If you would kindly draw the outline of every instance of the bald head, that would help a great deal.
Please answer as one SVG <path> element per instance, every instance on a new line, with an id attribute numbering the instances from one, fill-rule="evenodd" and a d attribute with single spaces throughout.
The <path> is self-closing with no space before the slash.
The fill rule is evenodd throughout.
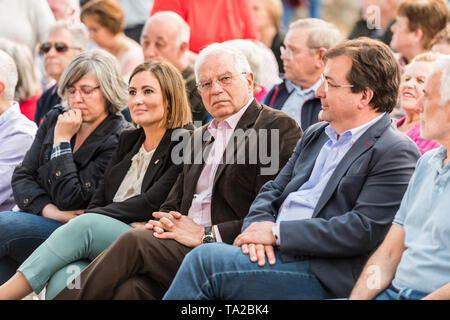
<path id="1" fill-rule="evenodd" d="M 186 66 L 184 65 L 185 55 L 188 49 L 188 45 L 190 34 L 190 29 L 186 22 L 176 13 L 168 11 L 163 11 L 155 14 L 148 19 L 143 29 L 141 39 L 141 43 L 143 50 L 145 60 L 151 59 L 155 59 L 167 61 L 173 64 L 181 71 Z"/>

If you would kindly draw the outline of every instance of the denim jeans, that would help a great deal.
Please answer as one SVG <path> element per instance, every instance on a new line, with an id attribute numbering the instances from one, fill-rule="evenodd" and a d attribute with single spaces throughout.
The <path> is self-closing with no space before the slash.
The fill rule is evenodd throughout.
<path id="1" fill-rule="evenodd" d="M 241 248 L 221 243 L 201 245 L 188 253 L 178 271 L 169 289 L 163 299 L 170 300 L 188 299 L 193 300 L 199 299 L 248 300 L 248 299 L 259 300 L 269 299 L 274 300 L 280 299 L 284 300 L 291 299 L 325 299 L 330 297 L 318 280 L 309 270 L 309 261 L 298 261 L 287 263 L 282 263 L 278 250 L 276 256 L 277 261 L 275 265 L 266 264 L 262 267 L 250 261 L 249 256 L 242 253 Z"/>
<path id="2" fill-rule="evenodd" d="M 391 287 L 385 290 L 379 294 L 373 299 L 376 300 L 419 300 L 429 294 L 427 293 L 416 290 L 408 288 L 403 289 L 399 290 L 391 286 Z"/>
<path id="3" fill-rule="evenodd" d="M 52 232 L 63 224 L 55 220 L 32 214 L 20 212 L 0 212 L 0 285 L 10 279 L 15 273 L 20 264 L 42 243 L 50 236 Z"/>

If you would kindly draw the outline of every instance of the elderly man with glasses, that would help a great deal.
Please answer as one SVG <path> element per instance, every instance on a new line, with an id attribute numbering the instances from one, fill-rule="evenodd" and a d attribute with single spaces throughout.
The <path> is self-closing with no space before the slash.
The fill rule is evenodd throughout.
<path id="1" fill-rule="evenodd" d="M 321 103 L 319 98 L 314 96 L 321 83 L 320 76 L 323 71 L 325 64 L 322 59 L 325 52 L 339 43 L 341 39 L 339 31 L 331 24 L 319 19 L 310 18 L 297 20 L 291 24 L 284 40 L 284 44 L 281 48 L 281 57 L 285 71 L 284 80 L 281 84 L 275 86 L 267 95 L 262 102 L 263 103 L 286 113 L 297 121 L 304 131 L 311 125 L 318 121 L 318 115 L 321 109 Z"/>
<path id="2" fill-rule="evenodd" d="M 186 256 L 164 299 L 318 299 L 347 297 L 369 255 L 382 241 L 398 208 L 420 154 L 414 142 L 398 132 L 389 115 L 396 102 L 400 80 L 399 66 L 389 47 L 380 41 L 363 38 L 341 44 L 325 53 L 324 81 L 317 90 L 317 96 L 321 99 L 324 122 L 313 125 L 306 131 L 288 162 L 275 179 L 265 184 L 252 204 L 243 224 L 242 232 L 234 241 L 234 246 L 222 244 L 211 244 L 194 249 Z"/>
<path id="3" fill-rule="evenodd" d="M 156 220 L 150 220 L 146 229 L 136 229 L 125 233 L 83 271 L 79 276 L 80 288 L 66 288 L 55 298 L 60 299 L 160 299 L 169 286 L 184 256 L 193 248 L 213 241 L 231 243 L 239 232 L 243 220 L 254 198 L 263 184 L 274 177 L 287 161 L 301 135 L 301 130 L 294 120 L 281 112 L 259 104 L 253 97 L 253 75 L 245 56 L 224 44 L 214 44 L 204 49 L 199 55 L 194 67 L 199 91 L 206 109 L 214 118 L 210 124 L 197 129 L 193 134 L 190 147 L 185 152 L 183 171 L 159 211 L 152 214 Z"/>

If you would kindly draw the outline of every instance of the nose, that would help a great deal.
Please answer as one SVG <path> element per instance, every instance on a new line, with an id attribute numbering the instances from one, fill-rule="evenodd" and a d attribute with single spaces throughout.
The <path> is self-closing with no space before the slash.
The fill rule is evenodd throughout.
<path id="1" fill-rule="evenodd" d="M 221 86 L 217 80 L 212 80 L 210 92 L 213 94 L 215 94 L 223 92 L 223 89 L 222 84 Z"/>
<path id="2" fill-rule="evenodd" d="M 148 44 L 150 45 L 143 46 L 143 50 L 144 58 L 145 60 L 149 60 L 149 59 L 157 57 L 157 52 L 154 45 L 152 44 Z"/>
<path id="3" fill-rule="evenodd" d="M 424 95 L 422 95 L 419 99 L 416 104 L 416 109 L 421 113 L 423 113 L 424 109 Z"/>
<path id="4" fill-rule="evenodd" d="M 394 22 L 394 25 L 393 23 L 390 29 L 391 32 L 395 32 L 395 29 L 397 25 L 397 22 Z"/>
<path id="5" fill-rule="evenodd" d="M 75 90 L 75 94 L 73 95 L 72 100 L 75 102 L 79 102 L 83 101 L 83 98 L 79 90 Z"/>
<path id="6" fill-rule="evenodd" d="M 54 45 L 53 44 L 49 51 L 44 55 L 46 56 L 50 56 L 52 57 L 58 54 L 58 52 L 56 50 Z"/>
<path id="7" fill-rule="evenodd" d="M 319 87 L 316 91 L 315 97 L 318 98 L 325 98 L 326 94 L 325 87 L 325 83 L 323 80 L 321 84 Z"/>
<path id="8" fill-rule="evenodd" d="M 406 87 L 410 87 L 412 88 L 416 86 L 416 81 L 412 78 L 409 79 L 405 81 L 405 85 Z"/>
<path id="9" fill-rule="evenodd" d="M 128 96 L 129 104 L 132 105 L 142 104 L 143 102 L 143 94 L 141 92 L 137 92 L 133 95 L 130 95 Z"/>

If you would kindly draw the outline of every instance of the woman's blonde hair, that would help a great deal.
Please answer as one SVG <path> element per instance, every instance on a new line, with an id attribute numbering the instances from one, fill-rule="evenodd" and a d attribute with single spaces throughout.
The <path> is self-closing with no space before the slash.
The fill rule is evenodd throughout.
<path id="1" fill-rule="evenodd" d="M 165 112 L 166 116 L 166 129 L 172 129 L 182 127 L 192 122 L 192 116 L 187 97 L 184 81 L 179 71 L 174 66 L 167 62 L 154 60 L 149 60 L 137 66 L 130 75 L 129 83 L 136 74 L 147 71 L 151 72 L 159 82 L 163 98 L 163 103 L 168 106 Z"/>
<path id="2" fill-rule="evenodd" d="M 430 62 L 430 63 L 435 61 L 439 58 L 443 56 L 442 54 L 435 52 L 433 52 L 429 51 L 431 52 L 426 52 L 418 55 L 412 60 L 410 64 L 414 62 Z"/>

